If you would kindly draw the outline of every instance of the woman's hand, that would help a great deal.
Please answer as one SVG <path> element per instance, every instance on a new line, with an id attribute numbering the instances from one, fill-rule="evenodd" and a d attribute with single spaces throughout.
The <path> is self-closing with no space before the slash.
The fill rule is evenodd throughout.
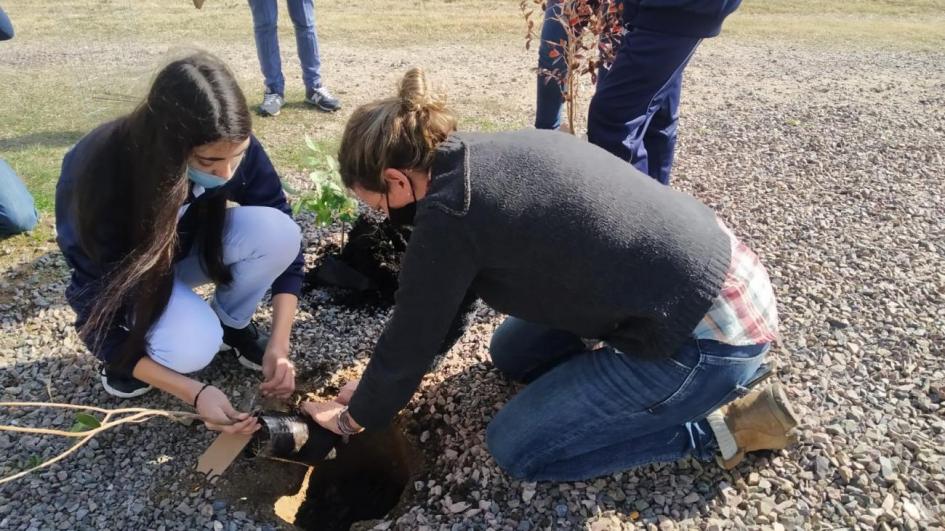
<path id="1" fill-rule="evenodd" d="M 250 414 L 237 411 L 233 408 L 225 394 L 215 386 L 206 386 L 197 397 L 196 408 L 197 412 L 210 430 L 233 434 L 251 434 L 261 427 L 256 418 Z"/>
<path id="2" fill-rule="evenodd" d="M 347 382 L 340 390 L 335 400 L 337 402 L 343 405 L 348 405 L 352 397 L 358 386 L 360 379 L 355 379 Z"/>
<path id="3" fill-rule="evenodd" d="M 337 401 L 319 402 L 312 402 L 306 401 L 301 404 L 302 410 L 310 416 L 321 426 L 339 435 L 343 435 L 338 426 L 338 417 L 343 410 L 345 406 Z"/>
<path id="4" fill-rule="evenodd" d="M 272 396 L 282 399 L 287 399 L 295 391 L 295 371 L 294 364 L 288 359 L 288 349 L 277 349 L 270 346 L 264 354 L 262 366 L 265 380 L 260 386 L 260 390 L 263 396 Z"/>

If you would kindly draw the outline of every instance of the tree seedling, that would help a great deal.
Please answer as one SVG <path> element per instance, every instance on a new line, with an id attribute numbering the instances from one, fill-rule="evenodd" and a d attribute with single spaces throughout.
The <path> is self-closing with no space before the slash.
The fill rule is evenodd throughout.
<path id="1" fill-rule="evenodd" d="M 341 244 L 343 248 L 346 224 L 355 221 L 357 214 L 357 201 L 346 193 L 340 177 L 339 164 L 336 158 L 317 145 L 310 137 L 306 136 L 305 143 L 312 153 L 307 162 L 313 169 L 309 174 L 310 188 L 303 190 L 296 190 L 283 182 L 283 186 L 293 197 L 293 213 L 297 215 L 301 210 L 314 214 L 316 226 L 326 226 L 336 222 L 341 222 Z"/>
<path id="2" fill-rule="evenodd" d="M 574 123 L 580 76 L 587 75 L 596 85 L 599 68 L 609 68 L 613 61 L 622 36 L 622 2 L 618 0 L 561 0 L 558 15 L 552 19 L 564 28 L 565 38 L 558 41 L 546 41 L 550 48 L 549 57 L 555 61 L 557 69 L 538 69 L 538 74 L 544 77 L 546 83 L 553 82 L 557 83 L 566 106 L 568 126 L 572 135 L 576 131 Z M 542 22 L 536 23 L 532 18 L 537 10 L 541 19 L 550 4 L 545 0 L 520 0 L 520 8 L 527 23 L 526 40 L 526 49 L 530 49 L 532 38 L 540 38 Z"/>

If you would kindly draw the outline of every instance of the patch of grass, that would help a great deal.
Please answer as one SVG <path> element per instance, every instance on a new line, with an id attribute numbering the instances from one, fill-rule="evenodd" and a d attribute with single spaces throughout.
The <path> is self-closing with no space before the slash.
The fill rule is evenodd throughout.
<path id="1" fill-rule="evenodd" d="M 22 0 L 5 8 L 17 27 L 18 37 L 24 33 L 19 28 L 28 28 L 28 34 L 54 40 L 65 38 L 86 41 L 90 35 L 107 36 L 110 40 L 145 39 L 199 42 L 211 39 L 215 42 L 251 42 L 253 37 L 251 12 L 245 0 L 208 0 L 201 11 L 185 0 L 117 0 L 105 1 L 83 0 Z M 317 0 L 316 5 L 316 20 L 319 38 L 384 46 L 415 46 L 441 42 L 453 42 L 457 35 L 472 44 L 483 39 L 504 37 L 522 28 L 517 2 L 508 0 L 477 0 L 467 1 L 421 0 L 390 2 L 386 0 L 364 0 L 356 2 L 341 0 Z M 293 29 L 285 2 L 279 2 L 279 18 L 280 36 L 293 43 Z"/>
<path id="2" fill-rule="evenodd" d="M 144 93 L 166 50 L 189 42 L 218 53 L 230 63 L 254 107 L 261 96 L 261 79 L 255 59 L 251 15 L 245 0 L 207 0 L 204 10 L 196 10 L 188 0 L 22 0 L 4 5 L 18 32 L 14 40 L 0 44 L 0 100 L 8 103 L 0 107 L 0 153 L 26 181 L 42 213 L 51 213 L 62 156 L 74 141 L 99 124 L 129 111 Z M 830 2 L 810 0 L 747 0 L 726 24 L 723 38 L 752 43 L 760 41 L 809 46 L 912 50 L 940 50 L 945 47 L 945 0 L 849 0 Z M 487 53 L 476 46 L 506 42 L 511 53 L 519 53 L 524 43 L 524 26 L 516 0 L 409 0 L 393 3 L 386 0 L 316 0 L 318 37 L 336 50 L 357 49 L 359 56 L 383 57 L 387 49 L 461 43 L 467 54 Z M 301 91 L 289 89 L 287 106 L 279 118 L 254 118 L 255 130 L 281 173 L 303 171 L 307 154 L 303 139 L 307 133 L 331 152 L 337 148 L 339 133 L 351 108 L 359 103 L 339 94 L 347 108 L 337 114 L 324 114 L 303 106 Z M 463 130 L 499 131 L 530 125 L 531 115 L 498 99 L 456 107 Z M 284 2 L 279 2 L 280 41 L 287 55 L 286 72 L 295 67 L 293 28 Z M 361 65 L 332 63 L 331 87 L 345 87 L 344 74 Z M 388 90 L 388 77 L 377 90 Z M 371 68 L 385 68 L 382 61 Z"/>
<path id="3" fill-rule="evenodd" d="M 516 128 L 505 126 L 488 117 L 482 116 L 471 116 L 469 117 L 461 117 L 460 119 L 459 126 L 461 130 L 481 132 L 498 132 Z"/>
<path id="4" fill-rule="evenodd" d="M 782 42 L 787 45 L 796 44 L 829 48 L 940 51 L 945 45 L 945 15 L 914 16 L 872 15 L 867 16 L 850 14 L 792 13 L 788 14 L 753 14 L 735 15 L 725 24 L 724 33 L 728 38 Z"/>

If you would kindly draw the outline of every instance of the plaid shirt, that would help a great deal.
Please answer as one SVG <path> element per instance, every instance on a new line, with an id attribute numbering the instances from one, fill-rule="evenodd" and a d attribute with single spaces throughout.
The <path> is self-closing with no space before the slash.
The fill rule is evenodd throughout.
<path id="1" fill-rule="evenodd" d="M 774 341 L 778 336 L 778 318 L 775 298 L 768 274 L 753 251 L 739 241 L 720 220 L 720 225 L 730 238 L 732 249 L 732 257 L 731 264 L 721 290 L 706 315 L 693 332 L 694 338 L 714 340 L 734 346 L 759 344 Z"/>

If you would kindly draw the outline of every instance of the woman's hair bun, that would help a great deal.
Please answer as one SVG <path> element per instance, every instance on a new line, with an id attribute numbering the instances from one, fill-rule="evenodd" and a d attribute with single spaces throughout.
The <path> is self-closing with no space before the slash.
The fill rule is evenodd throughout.
<path id="1" fill-rule="evenodd" d="M 399 96 L 404 109 L 408 112 L 416 112 L 426 110 L 440 110 L 445 107 L 445 100 L 439 95 L 434 93 L 431 89 L 423 69 L 415 67 L 407 71 L 400 83 Z"/>

